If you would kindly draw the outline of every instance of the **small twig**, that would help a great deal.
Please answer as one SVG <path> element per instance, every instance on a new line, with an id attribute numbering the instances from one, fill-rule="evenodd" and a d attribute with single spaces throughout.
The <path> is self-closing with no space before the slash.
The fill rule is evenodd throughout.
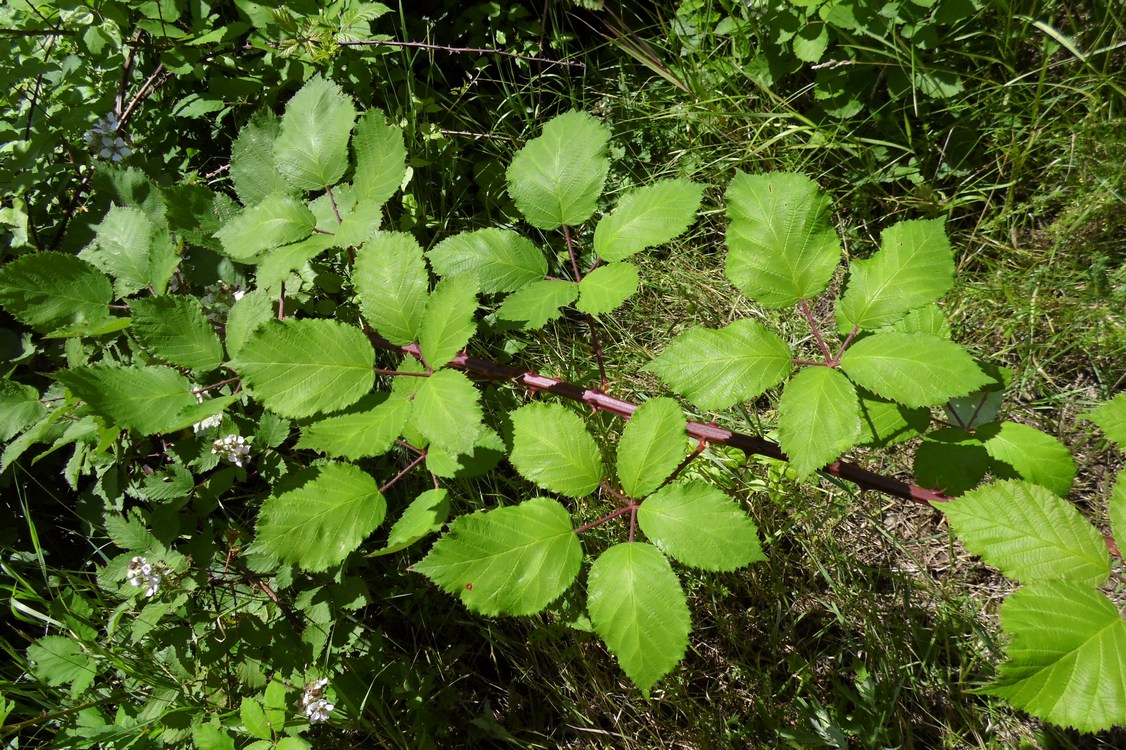
<path id="1" fill-rule="evenodd" d="M 836 355 L 832 359 L 830 364 L 833 366 L 839 366 L 841 357 L 851 344 L 856 335 L 859 333 L 859 326 L 854 326 L 854 327 L 847 336 Z"/>
<path id="2" fill-rule="evenodd" d="M 583 276 L 579 269 L 577 255 L 574 245 L 569 225 L 564 224 L 562 227 L 566 245 L 569 255 L 574 276 L 575 283 L 582 282 Z"/>
<path id="3" fill-rule="evenodd" d="M 601 525 L 632 511 L 636 510 L 637 505 L 631 504 L 614 511 L 596 520 L 583 525 L 573 532 L 577 535 Z"/>
<path id="4" fill-rule="evenodd" d="M 330 205 L 339 225 L 343 222 L 337 203 L 330 185 L 326 186 L 325 191 L 330 201 Z"/>
<path id="5" fill-rule="evenodd" d="M 392 479 L 383 486 L 379 488 L 379 493 L 382 494 L 384 493 L 410 471 L 422 462 L 427 456 L 426 452 L 422 452 L 409 464 Z"/>
<path id="6" fill-rule="evenodd" d="M 819 327 L 811 312 L 807 301 L 803 299 L 799 303 L 799 308 L 810 327 L 816 341 L 825 358 L 825 364 L 831 364 L 832 360 L 832 356 L 828 347 L 823 338 Z"/>
<path id="7" fill-rule="evenodd" d="M 199 394 L 233 383 L 238 382 L 241 378 L 235 377 L 220 381 L 216 383 L 199 388 L 192 391 L 193 394 Z"/>
<path id="8" fill-rule="evenodd" d="M 702 440 L 698 440 L 696 448 L 687 456 L 666 480 L 662 483 L 662 487 L 669 484 L 677 478 L 681 472 L 689 466 L 707 447 L 707 441 Z"/>
<path id="9" fill-rule="evenodd" d="M 417 42 L 408 42 L 393 40 L 359 40 L 355 41 L 337 42 L 339 46 L 347 47 L 354 46 L 383 46 L 424 49 L 438 51 L 442 51 L 453 54 L 493 54 L 505 57 L 530 61 L 584 68 L 585 64 L 579 62 L 560 60 L 520 54 L 497 49 L 486 48 L 455 47 Z"/>
<path id="10" fill-rule="evenodd" d="M 119 121 L 120 129 L 124 129 L 140 103 L 154 92 L 167 80 L 171 77 L 171 73 L 166 71 L 161 62 L 141 86 L 120 115 Z"/>
<path id="11" fill-rule="evenodd" d="M 430 377 L 432 373 L 420 372 L 411 372 L 392 370 L 380 368 L 373 368 L 373 370 L 376 374 L 392 376 L 424 377 Z"/>
<path id="12" fill-rule="evenodd" d="M 601 343 L 597 331 L 596 322 L 592 315 L 588 314 L 586 316 L 590 331 L 594 353 L 599 373 L 601 390 L 606 390 L 608 386 L 608 382 Z"/>

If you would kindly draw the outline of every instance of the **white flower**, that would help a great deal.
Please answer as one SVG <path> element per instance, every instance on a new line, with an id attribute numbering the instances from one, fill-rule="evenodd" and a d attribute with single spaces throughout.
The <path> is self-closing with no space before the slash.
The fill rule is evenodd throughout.
<path id="1" fill-rule="evenodd" d="M 306 684 L 302 698 L 302 705 L 310 723 L 326 722 L 329 718 L 328 714 L 336 708 L 323 697 L 323 689 L 328 683 L 328 679 L 322 679 Z"/>
<path id="2" fill-rule="evenodd" d="M 213 441 L 212 453 L 220 454 L 238 467 L 242 467 L 244 462 L 249 460 L 250 448 L 245 438 L 239 435 L 231 434 Z"/>
<path id="3" fill-rule="evenodd" d="M 220 413 L 207 417 L 193 425 L 193 430 L 196 434 L 218 426 L 222 423 L 223 415 Z M 203 393 L 192 391 L 198 403 L 202 404 L 205 400 Z M 217 452 L 213 447 L 213 452 Z"/>
<path id="4" fill-rule="evenodd" d="M 127 568 L 127 582 L 134 587 L 146 586 L 145 597 L 150 598 L 158 591 L 165 574 L 164 567 L 160 563 L 150 564 L 145 557 L 135 556 L 131 560 Z"/>
<path id="5" fill-rule="evenodd" d="M 111 112 L 105 117 L 97 121 L 85 135 L 84 139 L 86 143 L 94 148 L 99 158 L 119 162 L 133 153 L 125 139 L 118 134 L 120 122 L 115 113 Z"/>
<path id="6" fill-rule="evenodd" d="M 220 281 L 204 288 L 204 294 L 200 300 L 207 318 L 213 323 L 220 325 L 225 325 L 231 306 L 246 294 L 246 291 Z"/>

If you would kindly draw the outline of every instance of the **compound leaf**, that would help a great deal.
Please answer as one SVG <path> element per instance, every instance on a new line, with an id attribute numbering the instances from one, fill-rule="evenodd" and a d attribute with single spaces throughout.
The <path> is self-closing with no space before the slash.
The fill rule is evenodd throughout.
<path id="1" fill-rule="evenodd" d="M 881 249 L 869 259 L 852 261 L 845 295 L 839 299 L 836 310 L 838 323 L 842 331 L 847 332 L 854 327 L 869 330 L 895 323 L 909 311 L 935 301 L 949 290 L 953 283 L 955 269 L 952 249 L 944 231 L 944 219 L 899 221 L 881 234 Z"/>
<path id="2" fill-rule="evenodd" d="M 517 207 L 529 223 L 540 229 L 552 230 L 564 225 L 577 225 L 585 221 L 594 213 L 608 173 L 609 162 L 605 155 L 610 130 L 588 113 L 572 111 L 556 117 L 545 124 L 541 135 L 529 141 L 514 157 L 507 171 L 508 190 Z"/>
<path id="3" fill-rule="evenodd" d="M 860 411 L 857 394 L 853 386 L 843 374 L 827 367 L 815 366 L 802 369 L 786 386 L 779 404 L 779 443 L 798 475 L 805 476 L 834 460 L 857 442 L 861 433 Z"/>
<path id="4" fill-rule="evenodd" d="M 319 319 L 288 319 L 283 321 L 272 321 L 258 328 L 248 339 L 231 365 L 238 373 L 247 389 L 270 410 L 284 417 L 300 418 L 341 409 L 355 402 L 370 390 L 374 382 L 374 350 L 360 329 L 334 321 Z"/>
<path id="5" fill-rule="evenodd" d="M 694 220 L 702 198 L 703 186 L 681 179 L 669 179 L 658 181 L 632 191 L 623 197 L 614 212 L 602 218 L 597 224 L 593 240 L 595 252 L 606 261 L 621 261 L 645 249 L 666 243 L 687 230 Z"/>
<path id="6" fill-rule="evenodd" d="M 669 484 L 644 500 L 638 510 L 637 521 L 645 535 L 663 552 L 684 565 L 710 571 L 733 571 L 765 558 L 761 548 L 756 525 L 743 509 L 725 493 L 710 484 L 698 480 Z"/>
<path id="7" fill-rule="evenodd" d="M 1126 622 L 1111 601 L 1097 590 L 1061 582 L 1040 582 L 1023 587 L 1008 598 L 1001 607 L 1002 628 L 1013 636 L 1006 650 L 1009 660 L 1000 666 L 997 678 L 984 691 L 1005 699 L 1016 707 L 1051 723 L 1085 732 L 1094 732 L 1122 725 L 1126 719 L 1126 664 L 1120 656 L 1126 652 Z"/>
<path id="8" fill-rule="evenodd" d="M 352 185 L 358 201 L 369 201 L 381 207 L 399 188 L 406 173 L 406 152 L 402 130 L 390 124 L 382 112 L 372 109 L 364 113 L 356 124 L 352 142 L 356 163 Z"/>
<path id="9" fill-rule="evenodd" d="M 267 554 L 295 564 L 304 571 L 322 571 L 341 562 L 383 522 L 386 511 L 386 502 L 372 477 L 354 465 L 339 463 L 327 463 L 304 469 L 286 477 L 279 488 L 263 503 L 256 529 L 256 546 Z"/>
<path id="10" fill-rule="evenodd" d="M 57 372 L 53 376 L 65 385 L 72 394 L 86 403 L 94 413 L 106 419 L 113 426 L 130 429 L 146 435 L 168 430 L 179 422 L 177 415 L 186 407 L 197 403 L 188 379 L 170 367 L 122 367 L 104 364 L 97 364 Z"/>
<path id="11" fill-rule="evenodd" d="M 658 488 L 680 464 L 687 452 L 686 439 L 686 419 L 680 407 L 674 400 L 667 398 L 653 398 L 640 405 L 630 417 L 618 445 L 617 456 L 617 473 L 623 489 L 628 496 L 635 498 L 643 498 Z"/>
<path id="12" fill-rule="evenodd" d="M 382 455 L 390 449 L 410 418 L 412 402 L 397 394 L 373 394 L 357 403 L 357 408 L 345 413 L 313 422 L 302 429 L 301 436 L 295 447 L 314 450 L 332 456 L 355 460 L 366 457 Z"/>
<path id="13" fill-rule="evenodd" d="M 90 263 L 75 256 L 57 252 L 40 252 L 23 256 L 0 269 L 0 303 L 12 316 L 41 332 L 48 332 L 57 328 L 87 321 L 96 322 L 109 320 L 108 306 L 113 297 L 113 289 L 110 280 Z"/>
<path id="14" fill-rule="evenodd" d="M 1111 400 L 1104 403 L 1092 411 L 1081 414 L 1079 418 L 1092 422 L 1100 427 L 1108 438 L 1118 445 L 1121 450 L 1126 451 L 1126 393 L 1120 393 Z"/>
<path id="15" fill-rule="evenodd" d="M 692 626 L 684 592 L 677 577 L 664 555 L 655 547 L 647 543 L 633 542 L 615 545 L 604 552 L 591 566 L 588 581 L 588 610 L 594 629 L 618 660 L 625 673 L 646 696 L 657 681 L 672 670 L 684 656 Z"/>
<path id="16" fill-rule="evenodd" d="M 1011 422 L 998 423 L 994 422 L 977 429 L 976 434 L 991 457 L 1010 466 L 1024 479 L 1047 488 L 1061 497 L 1067 496 L 1077 469 L 1069 451 L 1059 440 L 1027 425 Z"/>
<path id="17" fill-rule="evenodd" d="M 465 454 L 473 451 L 475 442 L 483 427 L 482 423 L 483 413 L 479 403 L 480 392 L 463 373 L 452 370 L 440 370 L 425 378 L 414 395 L 412 420 L 417 430 L 435 447 L 456 454 Z"/>
<path id="18" fill-rule="evenodd" d="M 868 336 L 854 343 L 840 358 L 841 369 L 856 383 L 878 395 L 911 407 L 939 405 L 951 397 L 962 396 L 992 382 L 960 345 L 933 335 L 922 333 L 881 332 Z"/>
<path id="19" fill-rule="evenodd" d="M 343 176 L 348 165 L 348 143 L 356 112 L 353 101 L 334 83 L 317 76 L 310 79 L 287 104 L 273 148 L 274 160 L 278 170 L 293 187 L 306 191 L 322 189 L 339 181 Z"/>
<path id="20" fill-rule="evenodd" d="M 559 404 L 547 403 L 533 403 L 520 408 L 512 414 L 514 433 L 510 461 L 519 473 L 542 488 L 571 497 L 580 497 L 588 494 L 598 487 L 604 476 L 599 448 L 585 427 L 580 417 Z"/>
<path id="21" fill-rule="evenodd" d="M 477 307 L 477 291 L 475 279 L 467 276 L 442 278 L 430 295 L 419 328 L 419 342 L 421 354 L 429 367 L 436 369 L 445 365 L 465 347 L 476 330 L 475 314 Z"/>
<path id="22" fill-rule="evenodd" d="M 811 179 L 803 175 L 783 172 L 753 175 L 740 172 L 732 182 L 727 192 L 729 225 L 726 235 L 728 250 L 726 269 L 728 279 L 747 296 L 768 308 L 782 308 L 816 295 L 825 289 L 841 257 L 842 250 L 839 238 L 829 221 L 830 200 Z"/>
<path id="23" fill-rule="evenodd" d="M 133 332 L 140 344 L 157 357 L 174 365 L 204 372 L 217 369 L 223 360 L 223 347 L 217 334 L 203 313 L 202 306 L 197 298 L 185 296 L 160 296 L 137 299 L 130 304 Z"/>
<path id="24" fill-rule="evenodd" d="M 446 239 L 430 250 L 427 255 L 435 272 L 442 276 L 470 275 L 477 279 L 480 292 L 487 294 L 515 291 L 533 282 L 542 280 L 547 272 L 547 263 L 542 251 L 525 237 L 511 230 L 495 228 L 488 228 L 475 231 L 459 233 Z"/>
<path id="25" fill-rule="evenodd" d="M 236 194 L 244 207 L 256 204 L 272 193 L 288 193 L 293 190 L 277 169 L 273 156 L 273 147 L 280 128 L 278 118 L 268 109 L 255 114 L 246 126 L 242 128 L 232 146 L 230 173 Z"/>
<path id="26" fill-rule="evenodd" d="M 243 262 L 251 262 L 262 252 L 304 239 L 311 234 L 316 224 L 315 216 L 306 205 L 294 197 L 274 192 L 259 203 L 245 209 L 224 224 L 216 234 L 222 245 L 224 254 L 233 260 Z"/>
<path id="27" fill-rule="evenodd" d="M 361 309 L 366 320 L 385 338 L 394 344 L 403 345 L 416 341 L 428 298 L 429 278 L 422 249 L 412 235 L 406 233 L 378 232 L 357 250 L 352 282 L 360 298 Z"/>
<path id="28" fill-rule="evenodd" d="M 571 585 L 578 573 L 582 559 L 582 546 L 574 532 L 569 512 L 556 501 L 548 498 L 534 498 L 518 505 L 460 516 L 450 526 L 446 534 L 436 542 L 428 555 L 412 568 L 449 593 L 458 595 L 468 609 L 486 615 L 530 615 L 540 611 L 557 598 Z"/>
<path id="29" fill-rule="evenodd" d="M 786 378 L 792 370 L 790 349 L 783 340 L 756 321 L 744 318 L 718 330 L 692 328 L 676 337 L 655 360 L 642 368 L 656 373 L 670 388 L 689 399 L 703 410 L 721 409 L 757 397 Z"/>
<path id="30" fill-rule="evenodd" d="M 936 506 L 946 514 L 952 529 L 969 550 L 1009 577 L 1024 583 L 1055 579 L 1095 586 L 1105 581 L 1110 571 L 1110 558 L 1104 539 L 1074 506 L 1045 488 L 1027 481 L 1000 481 L 979 488 L 956 499 Z"/>
<path id="31" fill-rule="evenodd" d="M 615 309 L 636 292 L 639 282 L 639 273 L 637 267 L 629 263 L 617 262 L 601 266 L 586 275 L 578 285 L 580 296 L 575 308 L 581 312 L 595 316 L 605 314 Z"/>
<path id="32" fill-rule="evenodd" d="M 497 310 L 497 317 L 505 320 L 525 321 L 524 330 L 532 330 L 540 328 L 562 315 L 562 308 L 574 301 L 579 296 L 579 286 L 573 282 L 562 280 L 553 279 L 534 282 L 508 296 Z"/>

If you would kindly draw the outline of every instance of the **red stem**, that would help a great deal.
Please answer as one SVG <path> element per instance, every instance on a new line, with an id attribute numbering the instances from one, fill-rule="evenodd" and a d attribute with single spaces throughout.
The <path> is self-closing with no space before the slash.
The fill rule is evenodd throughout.
<path id="1" fill-rule="evenodd" d="M 818 325 L 811 312 L 807 301 L 802 299 L 799 303 L 799 308 L 810 327 L 814 337 L 825 358 L 825 363 L 831 365 L 833 359 L 828 347 L 822 335 Z"/>

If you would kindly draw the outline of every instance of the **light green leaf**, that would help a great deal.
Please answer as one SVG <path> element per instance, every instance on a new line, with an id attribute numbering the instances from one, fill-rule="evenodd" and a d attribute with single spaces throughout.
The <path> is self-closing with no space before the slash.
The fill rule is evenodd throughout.
<path id="1" fill-rule="evenodd" d="M 204 372 L 217 369 L 223 360 L 223 348 L 218 336 L 205 316 L 197 298 L 184 296 L 161 296 L 136 299 L 131 304 L 132 330 L 140 344 L 158 358 L 177 366 Z"/>
<path id="2" fill-rule="evenodd" d="M 386 503 L 373 478 L 356 466 L 340 463 L 329 463 L 314 466 L 286 476 L 272 495 L 263 503 L 256 529 L 257 536 L 254 545 L 270 555 L 295 564 L 304 571 L 322 571 L 340 563 L 383 522 L 386 511 Z"/>
<path id="3" fill-rule="evenodd" d="M 106 532 L 115 545 L 124 550 L 131 552 L 143 552 L 160 547 L 159 542 L 142 521 L 134 515 L 126 516 L 111 513 L 107 513 L 104 520 Z"/>
<path id="4" fill-rule="evenodd" d="M 606 148 L 610 133 L 608 128 L 586 112 L 571 111 L 552 119 L 544 125 L 542 135 L 529 141 L 514 157 L 507 171 L 508 190 L 517 207 L 529 223 L 540 229 L 552 230 L 564 225 L 577 225 L 587 220 L 594 213 L 609 170 Z"/>
<path id="5" fill-rule="evenodd" d="M 581 497 L 594 491 L 603 479 L 604 473 L 599 448 L 585 427 L 580 417 L 559 404 L 549 403 L 533 403 L 520 408 L 512 414 L 514 434 L 510 461 L 520 474 L 542 488 L 571 497 Z"/>
<path id="6" fill-rule="evenodd" d="M 265 740 L 272 740 L 272 735 L 270 725 L 261 704 L 256 700 L 249 697 L 244 697 L 241 702 L 240 709 L 240 717 L 248 733 L 255 737 Z"/>
<path id="7" fill-rule="evenodd" d="M 74 396 L 86 402 L 91 411 L 107 420 L 113 426 L 134 430 L 145 435 L 167 431 L 178 422 L 177 414 L 186 407 L 197 403 L 188 379 L 173 369 L 166 367 L 119 367 L 103 363 L 56 372 L 53 376 L 65 385 Z"/>
<path id="8" fill-rule="evenodd" d="M 682 179 L 669 179 L 658 181 L 632 191 L 623 197 L 613 213 L 603 217 L 597 224 L 593 240 L 595 252 L 605 261 L 621 261 L 645 249 L 666 243 L 686 231 L 695 219 L 701 202 L 703 186 Z"/>
<path id="9" fill-rule="evenodd" d="M 449 513 L 449 505 L 448 492 L 444 489 L 433 489 L 424 492 L 411 502 L 389 532 L 387 546 L 369 555 L 369 557 L 383 556 L 403 550 L 431 534 L 438 532 L 445 523 Z"/>
<path id="10" fill-rule="evenodd" d="M 97 322 L 110 319 L 108 306 L 113 297 L 113 290 L 110 280 L 89 263 L 75 256 L 56 252 L 40 252 L 22 256 L 0 269 L 0 303 L 12 316 L 41 332 L 86 321 Z"/>
<path id="11" fill-rule="evenodd" d="M 439 446 L 431 446 L 427 448 L 425 465 L 428 471 L 437 476 L 445 478 L 470 478 L 480 476 L 492 470 L 508 452 L 507 447 L 497 433 L 486 426 L 481 431 L 474 442 L 473 450 L 468 453 L 454 453 Z"/>
<path id="12" fill-rule="evenodd" d="M 416 428 L 434 446 L 456 454 L 469 453 L 473 450 L 476 439 L 482 430 L 483 413 L 479 403 L 480 393 L 463 373 L 452 370 L 441 370 L 424 379 L 414 395 L 412 421 Z"/>
<path id="13" fill-rule="evenodd" d="M 364 113 L 356 124 L 352 144 L 356 162 L 356 166 L 352 184 L 358 201 L 369 201 L 381 207 L 400 187 L 406 172 L 406 153 L 402 130 L 389 124 L 383 113 L 378 110 L 372 109 Z"/>
<path id="14" fill-rule="evenodd" d="M 237 357 L 244 343 L 257 328 L 274 318 L 273 302 L 264 290 L 258 289 L 248 293 L 234 303 L 229 311 L 225 331 L 227 352 L 232 357 Z"/>
<path id="15" fill-rule="evenodd" d="M 1067 448 L 1057 439 L 1027 425 L 1011 422 L 987 424 L 976 431 L 976 436 L 983 441 L 984 447 L 991 457 L 1010 466 L 1024 479 L 1047 488 L 1061 497 L 1067 496 L 1076 472 L 1076 467 Z"/>
<path id="16" fill-rule="evenodd" d="M 1006 650 L 1010 660 L 1000 666 L 997 678 L 985 691 L 1006 700 L 1016 707 L 1051 723 L 1091 733 L 1126 724 L 1126 662 L 1119 656 L 1126 652 L 1126 621 L 1111 601 L 1097 590 L 1060 582 L 1039 582 L 1022 588 L 1007 599 L 1001 607 L 1002 626 L 1013 637 Z"/>
<path id="17" fill-rule="evenodd" d="M 779 421 L 779 443 L 798 475 L 805 476 L 836 459 L 857 442 L 861 433 L 860 413 L 857 394 L 852 384 L 839 372 L 828 367 L 814 366 L 804 368 L 787 383 L 778 407 Z"/>
<path id="18" fill-rule="evenodd" d="M 303 202 L 291 196 L 276 193 L 268 196 L 259 203 L 242 211 L 223 225 L 216 235 L 222 244 L 224 254 L 233 260 L 243 262 L 253 262 L 262 252 L 304 239 L 311 234 L 316 224 L 315 216 Z"/>
<path id="19" fill-rule="evenodd" d="M 95 241 L 80 253 L 79 257 L 88 261 L 114 278 L 114 290 L 120 298 L 149 287 L 162 294 L 169 276 L 180 260 L 173 247 L 167 225 L 155 223 L 142 209 L 113 205 L 101 223 L 96 226 Z"/>
<path id="20" fill-rule="evenodd" d="M 784 341 L 756 320 L 742 319 L 718 330 L 692 328 L 676 337 L 655 360 L 642 369 L 656 373 L 673 390 L 689 399 L 703 410 L 722 409 L 757 397 L 786 378 L 793 369 L 790 349 Z"/>
<path id="21" fill-rule="evenodd" d="M 310 79 L 287 104 L 273 149 L 274 160 L 278 170 L 291 185 L 300 190 L 318 190 L 337 183 L 343 176 L 348 165 L 348 143 L 356 112 L 353 101 L 334 83 L 317 76 Z"/>
<path id="22" fill-rule="evenodd" d="M 456 519 L 426 557 L 412 568 L 448 592 L 458 595 L 468 609 L 486 615 L 530 615 L 539 612 L 556 599 L 571 585 L 578 573 L 582 559 L 582 546 L 574 532 L 569 512 L 554 499 L 534 498 L 515 506 L 463 515 Z"/>
<path id="23" fill-rule="evenodd" d="M 881 237 L 881 249 L 869 259 L 852 261 L 845 294 L 838 301 L 836 311 L 840 330 L 846 332 L 855 327 L 870 330 L 895 323 L 909 311 L 937 300 L 952 287 L 955 272 L 953 252 L 945 233 L 943 219 L 900 221 L 884 231 Z"/>
<path id="24" fill-rule="evenodd" d="M 1126 451 L 1126 392 L 1117 395 L 1111 400 L 1104 403 L 1095 409 L 1080 415 L 1079 418 L 1092 422 L 1101 428 L 1106 436 L 1115 443 L 1121 450 Z"/>
<path id="25" fill-rule="evenodd" d="M 1048 580 L 1062 580 L 1096 586 L 1105 581 L 1110 571 L 1110 557 L 1103 538 L 1075 507 L 1045 488 L 1025 481 L 1002 481 L 981 487 L 957 499 L 936 505 L 947 517 L 951 527 L 968 549 L 1008 577 L 1026 583 Z"/>
<path id="26" fill-rule="evenodd" d="M 663 552 L 684 565 L 711 571 L 733 571 L 764 559 L 756 526 L 743 508 L 730 497 L 710 484 L 700 481 L 687 481 L 665 486 L 643 501 L 638 511 L 637 521 L 645 535 Z"/>
<path id="27" fill-rule="evenodd" d="M 230 175 L 237 195 L 243 206 L 250 206 L 275 193 L 290 193 L 294 190 L 285 180 L 277 169 L 273 156 L 273 146 L 280 129 L 278 118 L 270 110 L 262 110 L 255 114 L 247 125 L 242 128 L 232 146 L 230 169 Z"/>
<path id="28" fill-rule="evenodd" d="M 39 391 L 34 387 L 6 379 L 0 379 L 0 441 L 7 441 L 46 415 L 46 408 L 40 400 Z"/>
<path id="29" fill-rule="evenodd" d="M 827 24 L 815 22 L 804 23 L 794 36 L 792 41 L 793 51 L 796 58 L 809 63 L 816 63 L 820 61 L 828 47 L 829 37 Z"/>
<path id="30" fill-rule="evenodd" d="M 442 278 L 430 295 L 419 329 L 419 345 L 422 356 L 428 366 L 435 369 L 444 366 L 465 347 L 476 330 L 474 315 L 477 309 L 476 280 L 466 276 Z"/>
<path id="31" fill-rule="evenodd" d="M 563 307 L 572 303 L 579 296 L 579 286 L 571 281 L 551 279 L 531 283 L 507 297 L 497 311 L 497 317 L 504 320 L 525 321 L 524 330 L 533 330 L 541 328 L 549 322 L 561 316 Z"/>
<path id="32" fill-rule="evenodd" d="M 293 418 L 307 417 L 319 412 L 332 412 L 352 404 L 369 391 L 374 383 L 374 349 L 359 329 L 335 321 L 319 319 L 288 319 L 283 321 L 272 321 L 260 327 L 252 334 L 231 364 L 242 379 L 244 386 L 269 409 L 282 416 Z"/>
<path id="33" fill-rule="evenodd" d="M 475 231 L 459 233 L 448 238 L 426 253 L 434 270 L 440 276 L 472 275 L 477 281 L 481 292 L 485 294 L 515 291 L 528 284 L 543 279 L 547 272 L 547 263 L 542 251 L 525 237 L 511 230 L 494 228 L 487 228 Z"/>
<path id="34" fill-rule="evenodd" d="M 873 334 L 854 343 L 841 357 L 841 368 L 856 383 L 878 395 L 911 407 L 938 405 L 952 397 L 962 396 L 992 382 L 960 345 L 930 334 L 887 332 Z"/>
<path id="35" fill-rule="evenodd" d="M 639 280 L 638 268 L 630 263 L 617 262 L 601 266 L 585 276 L 579 284 L 579 299 L 575 307 L 581 312 L 596 316 L 610 312 L 618 307 L 637 291 Z"/>
<path id="36" fill-rule="evenodd" d="M 411 402 L 397 394 L 379 393 L 363 398 L 349 412 L 314 422 L 303 428 L 296 448 L 316 450 L 331 456 L 355 460 L 366 457 L 382 455 L 391 449 L 410 417 L 411 411 Z"/>
<path id="37" fill-rule="evenodd" d="M 783 172 L 753 175 L 740 172 L 732 182 L 727 192 L 729 225 L 726 236 L 729 251 L 726 266 L 728 279 L 748 297 L 771 309 L 786 307 L 804 299 L 810 299 L 825 289 L 841 257 L 840 239 L 828 220 L 832 203 L 813 181 L 803 175 Z"/>
<path id="38" fill-rule="evenodd" d="M 912 310 L 903 317 L 884 329 L 908 333 L 920 332 L 931 334 L 946 339 L 950 339 L 952 334 L 949 322 L 943 310 L 936 304 L 932 303 Z"/>
<path id="39" fill-rule="evenodd" d="M 198 724 L 192 727 L 192 736 L 193 746 L 198 750 L 235 750 L 234 740 L 227 731 L 220 726 L 212 724 Z"/>
<path id="40" fill-rule="evenodd" d="M 86 652 L 82 643 L 72 637 L 58 636 L 47 636 L 39 639 L 27 649 L 27 657 L 30 664 L 32 675 L 49 685 L 58 686 L 70 684 L 72 696 L 77 696 L 93 683 L 97 669 L 97 663 L 93 656 Z"/>
<path id="41" fill-rule="evenodd" d="M 336 227 L 331 238 L 332 246 L 340 248 L 359 247 L 373 237 L 379 229 L 383 220 L 382 205 L 373 200 L 363 200 L 355 204 L 349 212 L 342 212 L 342 221 Z"/>
<path id="42" fill-rule="evenodd" d="M 288 279 L 291 273 L 300 269 L 307 263 L 317 257 L 326 250 L 337 245 L 334 236 L 317 233 L 298 242 L 274 249 L 258 259 L 259 263 L 256 275 L 256 283 L 259 288 L 271 292 L 280 292 L 280 285 Z"/>
<path id="43" fill-rule="evenodd" d="M 241 395 L 233 395 L 206 398 L 201 402 L 193 403 L 177 412 L 176 419 L 163 431 L 168 432 L 174 432 L 192 427 L 196 424 L 211 416 L 222 413 L 228 407 L 242 399 Z"/>
<path id="44" fill-rule="evenodd" d="M 640 405 L 630 417 L 618 445 L 617 456 L 617 472 L 623 489 L 628 496 L 635 498 L 644 498 L 655 490 L 676 470 L 687 454 L 686 433 L 686 419 L 678 403 L 668 398 L 653 398 Z"/>
<path id="45" fill-rule="evenodd" d="M 404 233 L 377 232 L 374 237 L 357 250 L 352 282 L 359 296 L 364 317 L 381 335 L 394 344 L 405 345 L 416 341 L 428 298 L 429 280 L 422 249 L 411 235 Z"/>
<path id="46" fill-rule="evenodd" d="M 664 555 L 653 545 L 635 542 L 615 545 L 602 554 L 591 566 L 588 581 L 588 611 L 595 630 L 618 660 L 625 673 L 646 696 L 657 681 L 672 670 L 684 657 L 691 628 L 691 620 L 684 593 L 679 581 Z"/>

